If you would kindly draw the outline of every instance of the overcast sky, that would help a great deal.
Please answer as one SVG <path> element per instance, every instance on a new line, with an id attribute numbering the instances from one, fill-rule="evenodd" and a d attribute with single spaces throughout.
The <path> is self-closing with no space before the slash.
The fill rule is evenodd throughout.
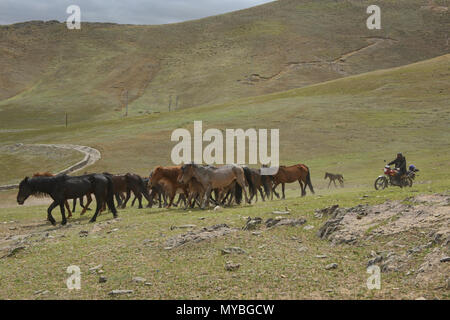
<path id="1" fill-rule="evenodd" d="M 195 19 L 242 9 L 273 1 L 271 0 L 0 0 L 0 24 L 8 24 L 33 20 L 54 20 L 65 21 L 69 15 L 65 12 L 68 6 L 74 4 L 79 6 L 81 10 L 81 22 L 112 22 L 124 24 L 163 24 Z"/>

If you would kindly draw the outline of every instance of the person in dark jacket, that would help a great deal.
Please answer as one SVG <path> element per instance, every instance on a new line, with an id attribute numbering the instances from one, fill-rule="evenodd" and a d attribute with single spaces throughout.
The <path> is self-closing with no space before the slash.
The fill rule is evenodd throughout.
<path id="1" fill-rule="evenodd" d="M 398 153 L 396 159 L 395 159 L 387 164 L 390 165 L 394 164 L 396 169 L 399 171 L 396 176 L 395 176 L 398 182 L 400 181 L 400 177 L 405 174 L 407 173 L 406 164 L 406 158 L 401 154 L 403 153 Z"/>

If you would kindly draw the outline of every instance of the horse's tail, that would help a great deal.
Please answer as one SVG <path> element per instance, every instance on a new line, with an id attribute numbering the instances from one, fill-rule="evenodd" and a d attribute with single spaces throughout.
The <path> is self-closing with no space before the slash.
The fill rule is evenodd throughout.
<path id="1" fill-rule="evenodd" d="M 256 193 L 256 190 L 254 185 L 252 181 L 252 174 L 250 168 L 246 167 L 243 167 L 244 175 L 245 175 L 245 179 L 249 188 L 250 194 L 252 194 L 252 195 Z"/>
<path id="2" fill-rule="evenodd" d="M 240 183 L 235 183 L 235 199 L 237 204 L 241 204 L 242 200 L 242 191 L 243 193 L 242 187 L 238 184 Z"/>
<path id="3" fill-rule="evenodd" d="M 261 178 L 264 190 L 265 193 L 268 198 L 270 196 L 271 188 L 272 182 L 271 184 L 272 178 L 272 176 L 266 175 L 262 175 Z"/>
<path id="4" fill-rule="evenodd" d="M 107 174 L 103 175 L 106 177 L 107 181 L 107 187 L 106 200 L 108 207 L 115 216 L 117 213 L 117 211 L 115 207 L 114 200 L 113 181 L 111 175 Z"/>
<path id="5" fill-rule="evenodd" d="M 314 192 L 315 194 L 314 189 L 311 182 L 310 169 L 306 166 L 305 166 L 308 171 L 306 178 L 306 182 L 309 187 L 309 188 L 314 195 Z"/>

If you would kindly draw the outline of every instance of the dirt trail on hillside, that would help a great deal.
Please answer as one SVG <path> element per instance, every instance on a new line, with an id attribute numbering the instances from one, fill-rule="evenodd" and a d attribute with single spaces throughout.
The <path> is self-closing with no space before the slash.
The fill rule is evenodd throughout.
<path id="1" fill-rule="evenodd" d="M 84 158 L 80 161 L 68 167 L 57 173 L 58 174 L 66 174 L 78 171 L 83 169 L 93 164 L 101 158 L 101 153 L 96 149 L 86 146 L 67 144 L 36 144 L 28 145 L 18 144 L 13 147 L 22 147 L 26 148 L 27 146 L 34 147 L 56 148 L 63 149 L 68 149 L 75 150 L 84 154 Z M 18 184 L 14 184 L 12 185 L 6 185 L 0 186 L 0 190 L 6 190 L 18 188 Z"/>
<path id="2" fill-rule="evenodd" d="M 348 59 L 355 55 L 362 54 L 369 50 L 380 46 L 384 44 L 391 45 L 398 41 L 394 39 L 378 37 L 371 37 L 365 39 L 369 44 L 355 50 L 346 53 L 332 60 L 318 60 L 294 62 L 287 63 L 283 69 L 272 75 L 267 77 L 257 74 L 251 74 L 241 81 L 245 84 L 253 84 L 257 82 L 264 82 L 278 79 L 287 73 L 302 67 L 308 67 L 312 66 L 324 68 L 329 68 L 338 73 L 344 75 L 348 74 L 342 69 Z"/>

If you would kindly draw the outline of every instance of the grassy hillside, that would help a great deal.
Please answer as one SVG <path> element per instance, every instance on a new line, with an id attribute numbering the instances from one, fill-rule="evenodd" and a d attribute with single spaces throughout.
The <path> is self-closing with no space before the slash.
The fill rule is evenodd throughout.
<path id="1" fill-rule="evenodd" d="M 146 176 L 155 165 L 171 163 L 170 152 L 175 143 L 170 141 L 171 132 L 176 128 L 185 127 L 192 131 L 194 120 L 203 120 L 204 130 L 209 127 L 221 128 L 280 128 L 280 162 L 286 164 L 305 162 L 311 167 L 313 180 L 320 182 L 324 171 L 341 172 L 347 177 L 349 187 L 371 187 L 373 180 L 381 171 L 384 159 L 389 160 L 399 151 L 404 152 L 409 163 L 413 163 L 422 169 L 424 176 L 448 182 L 449 173 L 446 167 L 450 156 L 449 149 L 450 133 L 448 125 L 450 118 L 448 103 L 450 97 L 449 80 L 449 70 L 450 54 L 444 56 L 398 68 L 382 70 L 274 94 L 242 99 L 223 104 L 191 108 L 168 113 L 156 114 L 112 120 L 102 120 L 75 124 L 68 127 L 48 127 L 33 131 L 0 132 L 1 146 L 19 142 L 28 143 L 72 143 L 96 147 L 102 154 L 102 159 L 88 169 L 92 171 L 135 172 Z"/>
<path id="2" fill-rule="evenodd" d="M 70 123 L 119 118 L 123 115 L 127 89 L 131 115 L 139 115 L 157 111 L 166 111 L 172 98 L 172 108 L 184 109 L 196 106 L 217 104 L 243 97 L 250 97 L 299 87 L 369 71 L 403 65 L 448 53 L 447 36 L 445 30 L 449 29 L 449 12 L 422 8 L 429 1 L 421 0 L 377 1 L 382 10 L 382 30 L 367 30 L 366 25 L 368 1 L 302 0 L 280 0 L 275 2 L 241 11 L 194 21 L 170 25 L 146 26 L 84 23 L 81 30 L 67 30 L 65 24 L 54 22 L 28 22 L 0 27 L 0 127 L 5 128 L 30 128 L 63 124 L 65 111 L 69 113 Z M 445 1 L 434 1 L 438 5 Z"/>

